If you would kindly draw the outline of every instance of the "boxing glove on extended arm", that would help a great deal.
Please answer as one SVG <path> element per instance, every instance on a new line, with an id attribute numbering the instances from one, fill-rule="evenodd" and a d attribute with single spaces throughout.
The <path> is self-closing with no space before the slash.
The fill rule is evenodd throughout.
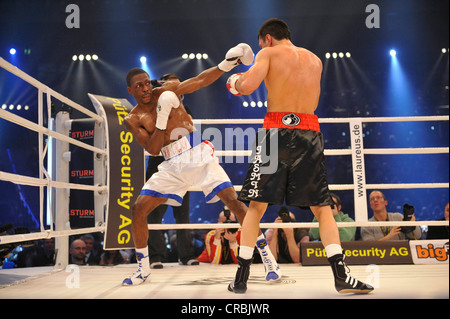
<path id="1" fill-rule="evenodd" d="M 226 54 L 225 58 L 218 66 L 219 69 L 224 72 L 228 72 L 232 69 L 239 64 L 250 65 L 252 64 L 254 57 L 253 51 L 249 45 L 244 43 L 241 43 L 236 46 L 230 49 Z"/>
<path id="2" fill-rule="evenodd" d="M 180 104 L 180 101 L 178 97 L 174 92 L 170 91 L 164 91 L 160 96 L 158 100 L 157 107 L 157 113 L 156 128 L 160 130 L 166 130 L 168 118 L 170 113 L 173 108 L 178 108 Z"/>

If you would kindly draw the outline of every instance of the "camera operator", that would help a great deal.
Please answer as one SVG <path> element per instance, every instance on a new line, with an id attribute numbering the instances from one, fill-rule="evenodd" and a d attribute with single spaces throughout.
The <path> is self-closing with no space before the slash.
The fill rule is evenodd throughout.
<path id="1" fill-rule="evenodd" d="M 214 264 L 237 264 L 237 260 L 240 237 L 240 232 L 239 225 L 234 214 L 225 206 L 223 211 L 219 215 L 218 224 L 236 224 L 236 228 L 220 228 L 209 232 L 205 238 L 205 249 L 197 259 L 200 262 L 204 262 Z"/>
<path id="2" fill-rule="evenodd" d="M 349 215 L 342 212 L 342 203 L 340 197 L 334 193 L 330 193 L 331 198 L 333 202 L 331 206 L 332 213 L 334 218 L 336 222 L 355 222 Z M 348 241 L 354 241 L 357 229 L 356 227 L 338 227 L 340 242 Z M 309 235 L 311 241 L 321 241 L 320 232 L 319 228 L 311 228 Z M 317 217 L 313 217 L 313 222 L 318 222 Z"/>
<path id="3" fill-rule="evenodd" d="M 417 240 L 421 238 L 422 234 L 421 228 L 418 226 L 402 226 L 404 227 L 396 226 L 391 227 L 389 226 L 383 226 L 379 227 L 361 227 L 361 234 L 362 240 L 370 241 L 403 240 Z M 369 196 L 370 206 L 374 215 L 369 221 L 415 221 L 414 210 L 413 206 L 406 204 L 403 207 L 403 214 L 399 213 L 388 213 L 386 208 L 388 204 L 384 194 L 380 191 L 372 191 Z"/>
<path id="4" fill-rule="evenodd" d="M 309 241 L 309 229 L 301 228 L 274 228 L 267 231 L 266 238 L 272 253 L 278 263 L 300 263 L 300 243 L 304 241 Z M 275 219 L 274 223 L 288 223 L 295 222 L 295 215 L 285 207 L 281 207 L 278 213 L 279 217 Z"/>

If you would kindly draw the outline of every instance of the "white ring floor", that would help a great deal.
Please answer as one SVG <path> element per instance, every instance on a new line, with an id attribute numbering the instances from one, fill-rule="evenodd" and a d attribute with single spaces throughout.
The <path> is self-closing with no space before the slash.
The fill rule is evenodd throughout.
<path id="1" fill-rule="evenodd" d="M 136 264 L 113 266 L 68 266 L 67 270 L 56 271 L 51 267 L 43 267 L 0 270 L 0 299 L 181 299 L 185 300 L 200 299 L 256 299 L 260 300 L 279 299 L 336 299 L 340 298 L 373 299 L 449 299 L 449 264 L 437 265 L 406 265 L 350 266 L 352 276 L 363 281 L 370 283 L 377 289 L 369 295 L 340 295 L 335 291 L 330 266 L 303 266 L 292 264 L 282 264 L 283 279 L 279 282 L 265 282 L 263 264 L 252 265 L 247 294 L 241 295 L 228 292 L 227 285 L 234 277 L 237 265 L 218 265 L 202 264 L 198 266 L 181 266 L 177 264 L 164 264 L 164 269 L 152 270 L 150 280 L 139 286 L 121 286 L 122 280 L 136 270 Z"/>

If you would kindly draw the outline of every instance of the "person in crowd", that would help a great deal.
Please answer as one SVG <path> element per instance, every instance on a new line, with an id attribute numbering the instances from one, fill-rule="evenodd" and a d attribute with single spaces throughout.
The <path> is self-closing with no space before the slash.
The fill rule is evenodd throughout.
<path id="1" fill-rule="evenodd" d="M 349 215 L 342 212 L 342 206 L 340 197 L 334 193 L 330 193 L 333 202 L 331 206 L 334 218 L 336 222 L 355 222 Z M 339 232 L 339 236 L 341 241 L 355 241 L 356 227 L 338 227 Z M 319 228 L 311 228 L 309 235 L 311 241 L 315 240 L 320 241 L 320 237 Z M 319 222 L 315 216 L 312 222 Z"/>
<path id="2" fill-rule="evenodd" d="M 309 241 L 308 229 L 302 228 L 294 228 L 288 227 L 286 228 L 272 228 L 267 231 L 266 236 L 271 251 L 278 263 L 300 263 L 300 242 Z M 279 216 L 275 219 L 274 223 L 287 223 L 296 222 L 295 215 L 284 206 L 279 209 Z"/>
<path id="3" fill-rule="evenodd" d="M 219 224 L 232 223 L 236 223 L 236 228 L 221 228 L 209 231 L 205 238 L 205 249 L 197 259 L 200 262 L 215 264 L 237 264 L 237 260 L 240 237 L 240 230 L 235 215 L 229 211 L 226 205 L 224 209 L 219 215 L 218 222 Z"/>
<path id="4" fill-rule="evenodd" d="M 449 226 L 429 226 L 428 228 L 427 239 L 449 239 Z M 444 211 L 444 217 L 439 220 L 444 221 L 449 221 L 449 204 L 448 202 L 445 206 Z"/>
<path id="5" fill-rule="evenodd" d="M 410 228 L 411 227 L 389 226 L 382 226 L 378 227 L 361 227 L 361 234 L 362 240 L 369 241 L 403 240 L 409 240 L 420 239 L 422 235 L 421 228 L 418 226 Z M 388 213 L 387 208 L 388 202 L 384 194 L 379 189 L 371 192 L 369 196 L 370 206 L 373 212 L 373 216 L 368 221 L 378 221 L 382 222 L 387 221 L 403 221 L 404 215 L 400 213 Z M 415 222 L 415 217 L 413 213 L 410 220 Z"/>
<path id="6" fill-rule="evenodd" d="M 85 259 L 86 255 L 86 245 L 84 241 L 80 239 L 75 239 L 71 244 L 69 249 L 70 259 L 69 263 L 71 264 L 82 265 L 86 265 Z"/>

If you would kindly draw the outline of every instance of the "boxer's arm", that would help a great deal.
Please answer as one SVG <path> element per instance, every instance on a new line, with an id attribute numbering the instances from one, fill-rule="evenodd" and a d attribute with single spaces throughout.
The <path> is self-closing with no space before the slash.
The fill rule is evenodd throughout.
<path id="1" fill-rule="evenodd" d="M 126 128 L 130 131 L 140 144 L 146 151 L 152 155 L 159 155 L 161 150 L 164 145 L 164 135 L 165 131 L 162 131 L 155 128 L 154 134 L 150 134 L 147 130 L 140 125 L 136 117 L 137 116 L 129 115 L 124 120 Z"/>
<path id="2" fill-rule="evenodd" d="M 249 95 L 253 93 L 259 87 L 266 77 L 269 71 L 270 59 L 269 53 L 266 49 L 262 49 L 256 56 L 254 65 L 246 72 L 242 74 L 235 84 L 237 91 L 244 95 Z"/>
<path id="3" fill-rule="evenodd" d="M 197 76 L 193 78 L 188 79 L 178 84 L 173 90 L 177 95 L 180 95 L 192 93 L 211 84 L 221 77 L 220 76 L 225 73 L 215 66 L 202 72 Z"/>

